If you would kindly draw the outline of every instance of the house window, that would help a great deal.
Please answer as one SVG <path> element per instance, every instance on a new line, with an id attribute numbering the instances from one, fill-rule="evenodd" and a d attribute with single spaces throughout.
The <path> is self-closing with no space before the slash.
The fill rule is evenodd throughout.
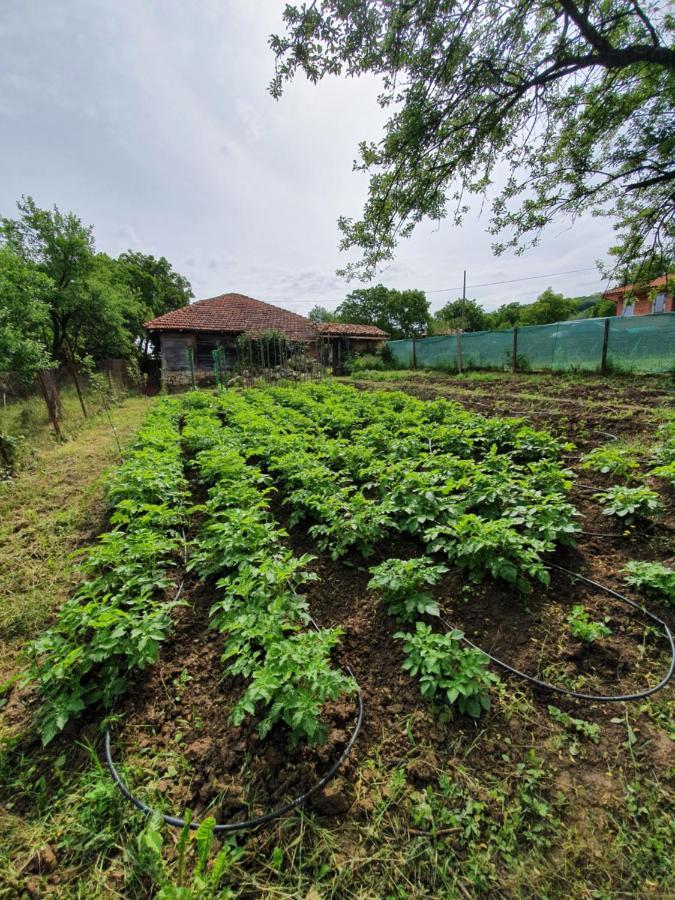
<path id="1" fill-rule="evenodd" d="M 633 316 L 634 314 L 634 305 L 635 304 L 631 303 L 624 306 L 622 313 L 622 317 Z"/>
<path id="2" fill-rule="evenodd" d="M 665 309 L 665 300 L 666 296 L 665 292 L 660 292 L 662 293 L 657 294 L 653 301 L 652 306 L 652 313 L 664 313 Z"/>

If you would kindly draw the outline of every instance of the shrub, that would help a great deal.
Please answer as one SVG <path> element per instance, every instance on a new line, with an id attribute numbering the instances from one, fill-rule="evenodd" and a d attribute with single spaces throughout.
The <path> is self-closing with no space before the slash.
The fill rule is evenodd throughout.
<path id="1" fill-rule="evenodd" d="M 356 356 L 347 361 L 345 365 L 345 370 L 351 374 L 359 373 L 365 371 L 384 371 L 387 367 L 384 360 L 381 355 L 373 354 L 363 354 L 365 355 Z"/>

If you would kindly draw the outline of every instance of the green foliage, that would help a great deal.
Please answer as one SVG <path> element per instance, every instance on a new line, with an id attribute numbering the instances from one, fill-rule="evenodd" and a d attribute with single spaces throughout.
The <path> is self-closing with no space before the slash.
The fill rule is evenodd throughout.
<path id="1" fill-rule="evenodd" d="M 529 579 L 534 579 L 545 585 L 549 584 L 550 576 L 540 557 L 546 548 L 545 543 L 539 539 L 523 535 L 505 519 L 486 520 L 480 516 L 471 513 L 460 516 L 443 526 L 433 526 L 423 536 L 430 550 L 444 552 L 449 560 L 466 569 L 472 579 L 479 581 L 488 574 L 497 579 L 501 579 L 525 592 L 530 590 Z"/>
<path id="2" fill-rule="evenodd" d="M 629 573 L 623 577 L 628 584 L 669 605 L 675 605 L 675 570 L 657 562 L 630 561 L 625 567 L 623 571 Z"/>
<path id="3" fill-rule="evenodd" d="M 411 622 L 421 615 L 439 616 L 438 606 L 427 591 L 420 590 L 423 586 L 436 584 L 444 573 L 448 571 L 446 566 L 434 565 L 432 560 L 426 556 L 410 559 L 389 559 L 369 570 L 372 577 L 368 584 L 369 589 L 379 590 L 388 613 L 406 622 Z"/>
<path id="4" fill-rule="evenodd" d="M 447 302 L 433 314 L 432 331 L 436 334 L 445 333 L 450 330 L 460 329 L 466 332 L 475 332 L 489 329 L 489 317 L 477 301 L 472 299 L 460 299 Z"/>
<path id="5" fill-rule="evenodd" d="M 670 419 L 660 425 L 657 431 L 659 442 L 652 451 L 652 459 L 658 464 L 650 470 L 650 475 L 668 480 L 673 485 L 675 485 L 675 419 Z"/>
<path id="6" fill-rule="evenodd" d="M 44 338 L 49 326 L 48 298 L 52 285 L 51 279 L 17 255 L 8 247 L 0 247 L 0 372 L 11 372 L 24 384 L 31 382 L 37 370 L 52 367 L 53 363 L 45 344 Z"/>
<path id="7" fill-rule="evenodd" d="M 11 291 L 4 296 L 3 272 L 10 268 L 24 267 L 23 281 L 29 283 L 30 302 L 26 304 L 27 318 L 22 324 L 22 333 L 37 342 L 48 358 L 61 362 L 69 362 L 71 357 L 91 356 L 96 361 L 113 357 L 133 358 L 137 352 L 143 321 L 161 312 L 186 303 L 192 295 L 189 283 L 174 271 L 164 258 L 158 259 L 130 251 L 116 260 L 95 251 L 92 227 L 84 225 L 74 213 L 63 213 L 56 207 L 50 210 L 39 208 L 31 196 L 25 196 L 17 204 L 19 216 L 15 219 L 5 217 L 0 220 L 0 240 L 3 244 L 0 267 L 0 370 L 2 366 L 4 320 L 8 315 L 2 308 L 11 309 Z M 12 343 L 17 359 L 11 368 L 20 370 L 21 352 L 17 334 L 13 334 Z M 12 256 L 16 260 L 12 267 L 8 261 Z M 33 322 L 37 310 L 40 321 Z"/>
<path id="8" fill-rule="evenodd" d="M 455 630 L 441 634 L 433 632 L 431 627 L 421 622 L 417 622 L 415 633 L 398 632 L 394 637 L 403 641 L 403 649 L 406 656 L 403 668 L 412 675 L 419 677 L 421 694 L 428 700 L 444 700 L 451 705 L 456 704 L 461 713 L 477 718 L 481 712 L 490 708 L 489 687 L 499 679 L 488 668 L 488 658 L 477 649 L 461 646 L 462 632 Z"/>
<path id="9" fill-rule="evenodd" d="M 236 449 L 241 439 L 240 431 L 222 426 L 216 414 L 216 402 L 188 401 L 185 425 L 192 446 L 205 448 L 198 452 L 194 463 L 203 481 L 210 485 L 204 509 L 207 513 L 188 566 L 204 578 L 210 575 L 221 575 L 216 585 L 224 594 L 211 608 L 211 625 L 226 634 L 222 660 L 229 675 L 246 677 L 248 685 L 232 713 L 232 721 L 239 725 L 247 715 L 259 714 L 258 732 L 264 737 L 279 721 L 286 726 L 292 747 L 302 739 L 316 742 L 325 739 L 326 728 L 319 718 L 324 704 L 356 689 L 353 680 L 330 666 L 330 653 L 340 638 L 340 630 L 299 631 L 309 621 L 306 604 L 297 591 L 318 576 L 304 570 L 313 557 L 295 557 L 280 544 L 286 533 L 277 527 L 270 516 L 261 471 L 246 463 Z"/>
<path id="10" fill-rule="evenodd" d="M 214 858 L 209 868 L 208 864 L 214 840 L 216 821 L 212 816 L 204 818 L 196 830 L 190 831 L 189 823 L 191 819 L 189 811 L 185 816 L 185 825 L 180 833 L 178 841 L 178 882 L 172 879 L 162 853 L 164 842 L 163 830 L 165 826 L 159 813 L 152 816 L 137 838 L 133 857 L 137 873 L 150 878 L 156 891 L 153 895 L 159 900 L 206 900 L 217 897 L 221 900 L 228 900 L 236 894 L 222 883 L 228 872 L 240 858 L 243 852 L 233 840 L 224 844 Z M 190 857 L 193 865 L 187 865 Z"/>
<path id="11" fill-rule="evenodd" d="M 633 487 L 615 486 L 603 492 L 596 493 L 593 498 L 600 502 L 603 508 L 603 515 L 619 517 L 628 523 L 659 513 L 663 507 L 658 493 L 646 487 Z"/>
<path id="12" fill-rule="evenodd" d="M 548 705 L 547 709 L 550 716 L 567 730 L 571 731 L 597 744 L 600 738 L 600 729 L 598 725 L 581 719 L 575 718 L 559 709 L 553 705 Z"/>
<path id="13" fill-rule="evenodd" d="M 270 90 L 276 98 L 300 69 L 313 83 L 328 75 L 375 75 L 383 82 L 378 101 L 390 114 L 381 139 L 361 142 L 358 170 L 370 174 L 368 199 L 361 219 L 340 218 L 341 248 L 361 250 L 362 260 L 346 266 L 345 273 L 369 279 L 384 261 L 392 259 L 399 239 L 408 237 L 422 219 L 437 221 L 450 212 L 454 224 L 459 225 L 472 206 L 469 194 L 484 198 L 501 166 L 507 173 L 500 192 L 492 195 L 491 233 L 508 235 L 494 246 L 496 252 L 533 245 L 550 222 L 590 213 L 614 216 L 618 230 L 617 260 L 626 264 L 672 248 L 672 72 L 675 56 L 671 41 L 673 21 L 668 8 L 655 3 L 646 7 L 622 1 L 552 6 L 544 0 L 518 1 L 504 8 L 481 3 L 470 5 L 443 0 L 412 6 L 404 0 L 364 7 L 362 0 L 325 0 L 310 4 L 287 4 L 284 13 L 286 32 L 270 39 L 278 67 Z"/>
<path id="14" fill-rule="evenodd" d="M 146 419 L 128 456 L 106 485 L 115 529 L 100 536 L 98 542 L 85 551 L 80 567 L 85 579 L 75 595 L 62 606 L 56 623 L 29 647 L 31 677 L 37 681 L 42 701 L 39 717 L 43 743 L 47 744 L 74 717 L 90 706 L 101 702 L 107 709 L 125 691 L 130 673 L 155 661 L 160 645 L 171 629 L 171 611 L 177 601 L 168 598 L 168 591 L 174 580 L 170 574 L 181 546 L 179 531 L 186 495 L 178 438 L 178 407 L 170 399 L 156 406 Z"/>
<path id="15" fill-rule="evenodd" d="M 573 606 L 567 619 L 567 622 L 570 632 L 574 638 L 590 645 L 600 638 L 611 636 L 612 630 L 603 622 L 599 622 L 591 621 L 587 610 L 581 605 Z"/>
<path id="16" fill-rule="evenodd" d="M 312 322 L 319 323 L 330 323 L 339 321 L 338 315 L 334 312 L 329 311 L 328 309 L 320 305 L 316 305 L 309 312 L 308 317 Z"/>
<path id="17" fill-rule="evenodd" d="M 639 467 L 635 458 L 636 454 L 635 448 L 616 446 L 613 442 L 596 447 L 584 456 L 580 464 L 582 469 L 588 469 L 617 477 L 631 478 Z"/>
<path id="18" fill-rule="evenodd" d="M 352 291 L 336 310 L 337 321 L 346 323 L 367 324 L 377 326 L 389 334 L 391 339 L 411 337 L 426 332 L 430 319 L 428 302 L 423 291 L 413 290 L 402 291 L 386 288 L 380 284 L 370 288 L 362 288 Z"/>
<path id="19" fill-rule="evenodd" d="M 341 634 L 339 629 L 300 632 L 285 640 L 273 641 L 267 648 L 263 664 L 252 673 L 251 681 L 232 713 L 232 721 L 238 725 L 247 714 L 254 715 L 258 705 L 263 705 L 263 714 L 259 721 L 258 732 L 264 738 L 278 721 L 283 721 L 288 729 L 292 748 L 302 739 L 318 743 L 325 739 L 327 726 L 319 721 L 321 707 L 327 702 L 335 700 L 343 694 L 353 693 L 356 689 L 354 679 L 330 667 L 330 652 L 339 641 Z"/>
<path id="20" fill-rule="evenodd" d="M 345 364 L 345 370 L 350 374 L 356 374 L 365 371 L 384 371 L 386 367 L 384 360 L 381 355 L 371 354 L 364 354 L 359 356 L 355 356 Z"/>

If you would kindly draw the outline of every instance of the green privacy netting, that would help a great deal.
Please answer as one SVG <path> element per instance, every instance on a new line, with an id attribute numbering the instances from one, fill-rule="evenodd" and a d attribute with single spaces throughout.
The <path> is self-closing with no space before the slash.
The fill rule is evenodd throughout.
<path id="1" fill-rule="evenodd" d="M 648 373 L 671 372 L 675 371 L 675 313 L 610 319 L 607 361 L 609 367 L 613 370 L 635 371 Z"/>
<path id="2" fill-rule="evenodd" d="M 568 370 L 599 371 L 601 367 L 605 323 L 609 322 L 606 367 L 611 371 L 658 373 L 673 371 L 675 367 L 675 313 L 619 318 L 578 320 L 547 325 L 518 327 L 517 332 L 517 367 L 521 370 Z M 412 367 L 453 369 L 457 369 L 457 336 L 443 335 L 416 340 L 390 341 L 387 346 L 396 365 L 403 367 Z M 467 369 L 493 368 L 502 369 L 512 368 L 514 330 L 465 333 L 461 335 L 461 354 L 463 367 Z"/>

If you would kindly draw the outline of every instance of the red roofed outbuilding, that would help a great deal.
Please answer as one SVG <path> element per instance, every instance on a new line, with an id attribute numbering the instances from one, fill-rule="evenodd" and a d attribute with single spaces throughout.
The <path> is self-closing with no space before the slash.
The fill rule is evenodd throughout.
<path id="1" fill-rule="evenodd" d="M 338 323 L 315 324 L 308 318 L 265 302 L 237 293 L 229 293 L 202 300 L 169 312 L 144 323 L 144 327 L 159 350 L 165 382 L 178 384 L 188 381 L 191 376 L 191 358 L 198 381 L 207 381 L 212 379 L 213 351 L 222 347 L 221 355 L 227 368 L 234 368 L 237 360 L 237 340 L 242 334 L 255 338 L 273 332 L 284 336 L 291 344 L 306 345 L 308 354 L 317 359 L 322 348 L 322 361 L 332 365 L 334 372 L 339 372 L 346 356 L 378 350 L 389 335 L 375 326 Z"/>

